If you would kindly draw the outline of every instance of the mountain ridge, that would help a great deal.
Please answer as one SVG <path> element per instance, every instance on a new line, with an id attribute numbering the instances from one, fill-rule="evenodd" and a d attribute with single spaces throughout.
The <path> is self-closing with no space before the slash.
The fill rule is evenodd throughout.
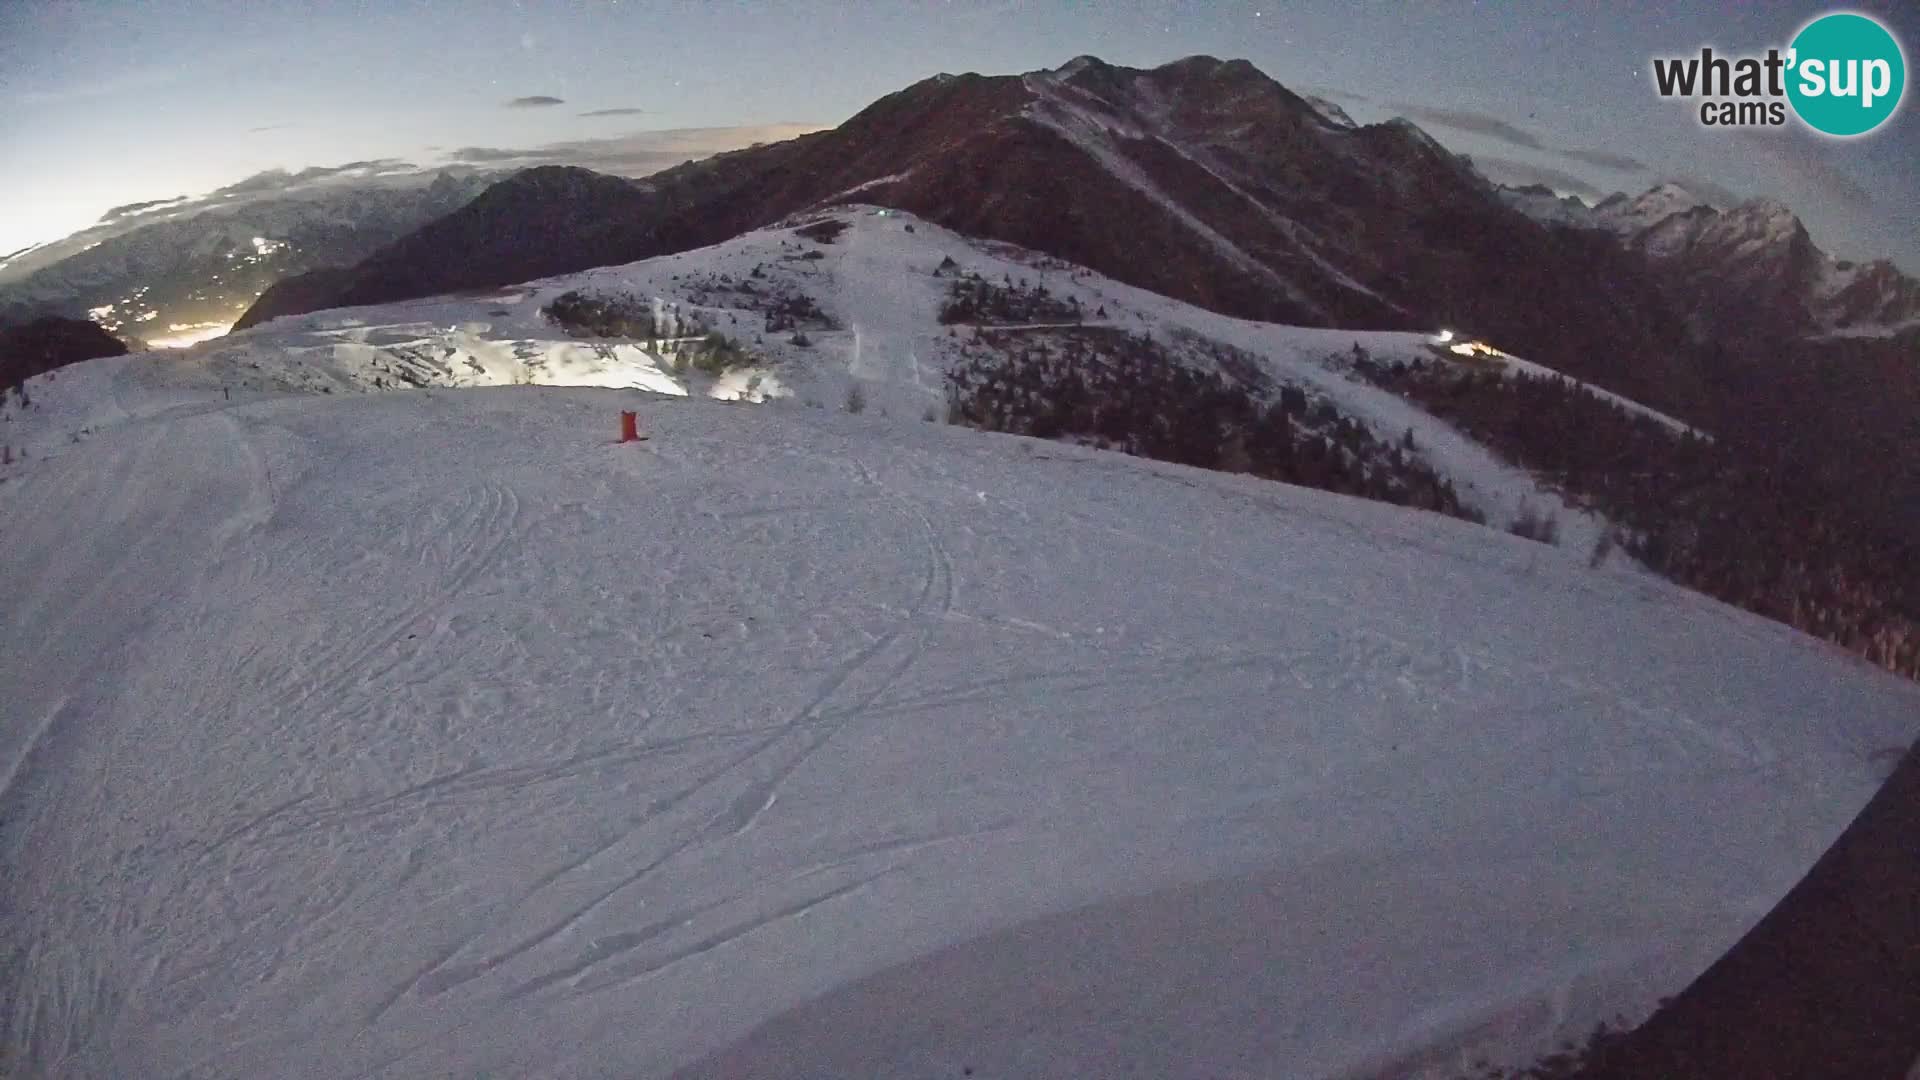
<path id="1" fill-rule="evenodd" d="M 1605 242 L 1544 229 L 1500 201 L 1489 181 L 1409 121 L 1346 127 L 1246 62 L 1196 56 L 1151 69 L 1126 68 L 1083 56 L 1054 69 L 1012 76 L 952 75 L 926 79 L 877 100 L 838 128 L 669 169 L 633 189 L 608 189 L 587 199 L 546 198 L 506 180 L 516 199 L 484 200 L 389 246 L 351 269 L 353 281 L 326 298 L 268 291 L 241 325 L 324 306 L 359 305 L 499 285 L 704 246 L 799 212 L 856 199 L 906 210 L 959 231 L 1052 254 L 1147 289 L 1236 316 L 1304 325 L 1426 330 L 1458 324 L 1509 349 L 1673 410 L 1697 406 L 1706 389 L 1665 344 L 1683 334 L 1678 313 L 1637 272 L 1633 256 Z M 1509 271 L 1516 264 L 1530 267 L 1524 282 Z"/>
<path id="2" fill-rule="evenodd" d="M 335 183 L 323 188 L 268 196 L 250 195 L 236 206 L 212 205 L 136 226 L 0 286 L 0 320 L 21 321 L 48 314 L 96 320 L 107 330 L 157 339 L 225 330 L 273 282 L 294 273 L 360 258 L 453 211 L 491 185 L 498 175 L 461 167 L 432 173 Z"/>
<path id="3" fill-rule="evenodd" d="M 1589 207 L 1577 199 L 1563 199 L 1541 187 L 1503 188 L 1505 202 L 1547 226 L 1574 228 L 1611 235 L 1626 249 L 1644 255 L 1670 295 L 1679 299 L 1694 339 L 1720 338 L 1756 344 L 1783 336 L 1806 337 L 1838 331 L 1892 334 L 1920 318 L 1920 281 L 1901 272 L 1889 259 L 1856 262 L 1834 258 L 1818 247 L 1800 218 L 1783 202 L 1766 196 L 1719 208 L 1677 183 L 1668 180 L 1635 197 L 1619 192 Z"/>

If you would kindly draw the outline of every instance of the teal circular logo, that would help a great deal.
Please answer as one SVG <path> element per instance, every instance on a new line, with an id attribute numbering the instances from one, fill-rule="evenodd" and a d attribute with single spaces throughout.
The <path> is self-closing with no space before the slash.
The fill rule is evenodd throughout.
<path id="1" fill-rule="evenodd" d="M 1905 83 L 1905 58 L 1897 41 L 1887 29 L 1870 17 L 1852 13 L 1832 13 L 1807 23 L 1790 45 L 1787 93 L 1793 107 L 1804 122 L 1824 134 L 1843 137 L 1860 135 L 1875 129 L 1892 116 L 1901 101 Z"/>

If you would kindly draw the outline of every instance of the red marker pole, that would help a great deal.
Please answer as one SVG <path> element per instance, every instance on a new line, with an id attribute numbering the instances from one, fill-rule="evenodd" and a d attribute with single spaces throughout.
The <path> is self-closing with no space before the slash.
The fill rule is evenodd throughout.
<path id="1" fill-rule="evenodd" d="M 621 434 L 620 443 L 639 441 L 640 437 L 637 428 L 637 413 L 630 411 L 621 411 Z"/>

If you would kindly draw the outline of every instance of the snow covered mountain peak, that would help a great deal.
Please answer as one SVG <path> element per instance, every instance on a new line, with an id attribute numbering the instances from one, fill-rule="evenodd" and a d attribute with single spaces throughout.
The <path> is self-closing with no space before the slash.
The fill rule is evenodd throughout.
<path id="1" fill-rule="evenodd" d="M 1757 232 L 1772 242 L 1784 242 L 1805 231 L 1802 223 L 1795 213 L 1781 201 L 1770 197 L 1758 197 L 1721 212 L 1722 219 L 1728 226 Z"/>
<path id="2" fill-rule="evenodd" d="M 1641 202 L 1663 202 L 1682 209 L 1697 205 L 1706 205 L 1710 202 L 1677 181 L 1668 180 L 1655 185 L 1640 197 Z"/>
<path id="3" fill-rule="evenodd" d="M 1678 183 L 1669 181 L 1660 184 L 1633 198 L 1617 195 L 1603 201 L 1594 208 L 1594 218 L 1599 224 L 1624 234 L 1635 233 L 1659 224 L 1673 215 L 1713 209 L 1708 201 L 1699 197 Z"/>
<path id="4" fill-rule="evenodd" d="M 1324 119 L 1338 128 L 1347 129 L 1354 129 L 1360 127 L 1341 106 L 1327 98 L 1311 94 L 1302 94 L 1303 99 Z"/>
<path id="5" fill-rule="evenodd" d="M 1405 117 L 1395 116 L 1384 122 L 1383 126 L 1388 129 L 1405 134 L 1415 143 L 1436 157 L 1455 159 L 1455 156 L 1427 131 L 1415 122 Z"/>
<path id="6" fill-rule="evenodd" d="M 1577 194 L 1563 194 L 1545 185 L 1534 184 L 1517 187 L 1502 186 L 1497 189 L 1503 202 L 1530 218 L 1544 224 L 1589 228 L 1595 227 L 1594 208 Z"/>
<path id="7" fill-rule="evenodd" d="M 1088 71 L 1107 69 L 1108 65 L 1098 57 L 1088 54 L 1083 54 L 1073 58 L 1050 72 L 1053 77 L 1062 80 L 1070 80 Z"/>
<path id="8" fill-rule="evenodd" d="M 1503 188 L 1500 196 L 1509 206 L 1546 225 L 1605 230 L 1626 247 L 1649 258 L 1657 271 L 1671 276 L 1666 286 L 1685 311 L 1694 337 L 1727 341 L 1844 332 L 1881 335 L 1899 332 L 1920 320 L 1920 284 L 1883 260 L 1869 270 L 1835 260 L 1818 248 L 1798 216 L 1778 198 L 1758 197 L 1724 209 L 1715 208 L 1680 184 L 1668 181 L 1634 197 L 1616 193 L 1589 209 L 1576 199 L 1556 198 L 1551 191 L 1535 188 Z"/>

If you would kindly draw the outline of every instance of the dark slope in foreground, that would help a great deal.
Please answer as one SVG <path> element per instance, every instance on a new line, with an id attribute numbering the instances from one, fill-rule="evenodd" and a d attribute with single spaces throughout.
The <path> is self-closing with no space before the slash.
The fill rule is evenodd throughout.
<path id="1" fill-rule="evenodd" d="M 1733 1076 L 1751 1080 L 1898 1080 L 1920 1061 L 1920 842 L 1920 743 L 1908 751 L 1883 788 L 1802 881 L 1732 950 L 1640 1028 L 1616 1040 L 1602 1042 L 1578 1080 L 1719 1080 Z"/>

